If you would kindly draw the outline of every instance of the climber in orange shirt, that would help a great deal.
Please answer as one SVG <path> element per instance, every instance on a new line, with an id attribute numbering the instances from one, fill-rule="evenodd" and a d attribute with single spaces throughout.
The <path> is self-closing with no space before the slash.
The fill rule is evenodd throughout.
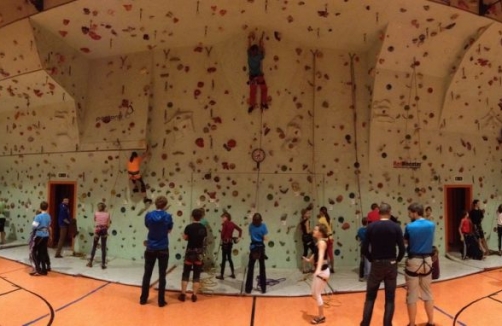
<path id="1" fill-rule="evenodd" d="M 142 178 L 140 170 L 141 162 L 148 156 L 149 152 L 147 147 L 146 152 L 139 156 L 137 152 L 132 152 L 128 162 L 127 167 L 129 178 L 133 183 L 134 186 L 133 191 L 135 193 L 139 191 L 137 183 L 139 183 L 141 188 L 141 192 L 144 196 L 144 203 L 150 202 L 151 204 L 151 199 L 147 198 L 146 193 L 146 186 Z"/>

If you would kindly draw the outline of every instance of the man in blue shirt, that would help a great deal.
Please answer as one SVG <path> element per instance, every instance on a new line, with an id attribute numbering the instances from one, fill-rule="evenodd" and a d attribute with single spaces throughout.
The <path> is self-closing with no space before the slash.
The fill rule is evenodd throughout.
<path id="1" fill-rule="evenodd" d="M 49 229 L 51 221 L 51 216 L 46 212 L 49 206 L 47 202 L 43 201 L 40 205 L 41 213 L 36 215 L 34 220 L 32 224 L 34 232 L 35 232 L 34 245 L 32 253 L 35 269 L 29 274 L 33 276 L 47 275 L 47 272 L 50 267 L 49 264 L 49 258 L 48 254 L 47 247 L 49 236 Z"/>
<path id="2" fill-rule="evenodd" d="M 55 256 L 57 258 L 62 258 L 61 252 L 67 237 L 68 229 L 71 221 L 69 205 L 69 198 L 64 198 L 62 202 L 59 206 L 58 215 L 58 223 L 60 232 L 59 233 L 59 237 L 58 244 Z"/>
<path id="3" fill-rule="evenodd" d="M 423 301 L 428 319 L 426 326 L 434 326 L 433 317 L 433 312 L 434 306 L 431 288 L 432 276 L 432 258 L 435 224 L 423 217 L 424 210 L 423 205 L 416 203 L 412 203 L 408 208 L 408 214 L 412 222 L 406 225 L 404 237 L 408 244 L 408 259 L 406 260 L 405 275 L 407 291 L 407 305 L 409 320 L 409 326 L 415 326 L 415 322 L 417 310 L 416 303 L 418 301 L 419 295 Z"/>
<path id="4" fill-rule="evenodd" d="M 145 225 L 148 229 L 148 236 L 145 242 L 146 248 L 144 255 L 145 259 L 145 270 L 142 282 L 142 289 L 140 299 L 140 304 L 143 305 L 147 303 L 149 292 L 151 276 L 157 259 L 159 262 L 159 275 L 158 304 L 160 308 L 167 304 L 165 300 L 166 273 L 169 255 L 168 245 L 169 247 L 168 235 L 171 231 L 173 227 L 172 215 L 165 211 L 168 202 L 166 196 L 159 196 L 155 201 L 156 210 L 146 214 L 145 219 Z"/>

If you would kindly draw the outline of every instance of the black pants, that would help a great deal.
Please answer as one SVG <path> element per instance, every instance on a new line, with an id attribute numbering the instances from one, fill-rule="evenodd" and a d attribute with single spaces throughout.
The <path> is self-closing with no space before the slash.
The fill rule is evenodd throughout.
<path id="1" fill-rule="evenodd" d="M 497 226 L 498 240 L 498 247 L 499 251 L 501 251 L 502 237 L 502 226 L 500 225 Z"/>
<path id="2" fill-rule="evenodd" d="M 265 258 L 265 252 L 264 248 L 256 250 L 252 250 L 250 254 L 249 259 L 246 282 L 245 287 L 245 293 L 251 293 L 253 284 L 254 266 L 257 259 L 259 262 L 259 269 L 260 273 L 259 277 L 259 281 L 262 293 L 266 293 L 266 281 Z"/>
<path id="3" fill-rule="evenodd" d="M 48 255 L 47 246 L 49 237 L 35 237 L 34 242 L 33 252 L 33 256 L 34 264 L 36 272 L 43 274 L 47 273 L 47 269 L 50 268 L 50 263 Z"/>
<path id="4" fill-rule="evenodd" d="M 392 322 L 395 305 L 395 296 L 397 273 L 397 262 L 391 263 L 391 261 L 382 261 L 374 260 L 372 263 L 370 272 L 367 283 L 367 288 L 366 299 L 363 311 L 363 319 L 360 325 L 363 326 L 369 326 L 370 324 L 374 305 L 381 281 L 384 281 L 385 289 L 385 308 L 383 320 L 383 326 L 392 326 Z"/>
<path id="5" fill-rule="evenodd" d="M 303 236 L 302 234 L 303 253 L 303 257 L 308 257 L 308 252 L 314 253 L 316 249 L 316 246 L 311 235 L 309 234 L 304 234 Z"/>
<path id="6" fill-rule="evenodd" d="M 143 279 L 142 284 L 142 290 L 140 300 L 142 302 L 146 302 L 148 298 L 149 294 L 150 283 L 151 277 L 155 264 L 156 260 L 158 260 L 159 264 L 158 268 L 159 272 L 158 304 L 162 304 L 165 303 L 166 272 L 168 263 L 169 255 L 168 248 L 163 250 L 146 250 L 144 254 L 145 258 L 145 266 Z"/>
<path id="7" fill-rule="evenodd" d="M 90 260 L 91 264 L 94 259 L 95 254 L 98 242 L 101 238 L 101 244 L 102 262 L 102 266 L 106 266 L 106 249 L 107 239 L 107 235 L 99 235 L 95 234 L 94 239 L 93 246 L 91 252 L 91 256 Z"/>
<path id="8" fill-rule="evenodd" d="M 222 256 L 221 271 L 220 275 L 223 276 L 227 259 L 228 260 L 230 267 L 232 276 L 233 274 L 234 276 L 234 266 L 231 255 L 232 255 L 232 249 L 233 245 L 232 241 L 227 243 L 222 243 Z"/>

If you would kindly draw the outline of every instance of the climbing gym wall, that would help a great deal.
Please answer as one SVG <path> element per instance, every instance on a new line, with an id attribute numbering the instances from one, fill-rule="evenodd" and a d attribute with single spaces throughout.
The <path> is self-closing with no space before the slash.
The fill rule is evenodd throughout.
<path id="1" fill-rule="evenodd" d="M 455 184 L 457 175 L 473 188 L 473 196 L 481 200 L 487 211 L 486 230 L 491 228 L 492 214 L 502 200 L 498 189 L 502 119 L 500 112 L 500 23 L 434 2 L 386 0 L 361 5 L 352 0 L 338 3 L 297 2 L 261 1 L 219 1 L 217 5 L 202 2 L 122 1 L 77 1 L 51 9 L 1 28 L 0 61 L 0 118 L 2 122 L 0 155 L 1 175 L 0 200 L 6 203 L 11 215 L 10 233 L 22 241 L 27 240 L 33 215 L 40 201 L 46 200 L 49 181 L 75 181 L 77 185 L 78 252 L 90 252 L 93 228 L 92 216 L 98 202 L 105 201 L 113 219 L 108 246 L 109 255 L 141 261 L 146 230 L 143 221 L 146 208 L 141 195 L 132 192 L 125 167 L 132 151 L 151 153 L 141 168 L 150 198 L 166 194 L 175 225 L 170 239 L 172 262 L 181 260 L 185 244 L 180 236 L 193 208 L 204 208 L 211 230 L 208 259 L 216 260 L 221 213 L 228 210 L 237 224 L 244 228 L 244 240 L 234 246 L 235 262 L 241 266 L 247 259 L 249 240 L 246 229 L 254 212 L 261 213 L 270 232 L 267 247 L 268 265 L 277 268 L 297 268 L 300 264 L 301 241 L 298 228 L 301 208 L 314 204 L 313 225 L 320 206 L 327 206 L 334 229 L 336 265 L 354 266 L 359 260 L 359 247 L 354 235 L 373 202 L 388 202 L 403 225 L 407 222 L 407 206 L 415 201 L 431 206 L 437 226 L 436 243 L 441 251 L 445 250 L 444 184 Z M 256 108 L 248 114 L 249 96 L 247 50 L 249 33 L 254 33 L 256 43 L 263 34 L 265 53 L 263 68 L 268 89 L 267 109 Z M 257 149 L 263 150 L 261 163 L 253 160 L 252 153 Z"/>

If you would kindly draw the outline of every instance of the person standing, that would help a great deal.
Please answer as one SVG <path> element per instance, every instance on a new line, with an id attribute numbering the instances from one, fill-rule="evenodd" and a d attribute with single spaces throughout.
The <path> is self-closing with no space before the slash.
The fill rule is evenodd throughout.
<path id="1" fill-rule="evenodd" d="M 245 291 L 247 294 L 251 293 L 253 284 L 254 265 L 257 260 L 259 261 L 259 283 L 262 293 L 266 293 L 266 278 L 265 261 L 266 257 L 265 250 L 265 242 L 267 239 L 268 230 L 266 224 L 262 222 L 262 217 L 260 213 L 255 213 L 252 218 L 252 222 L 249 226 L 249 232 L 251 240 L 249 260 L 247 270 L 245 287 Z"/>
<path id="2" fill-rule="evenodd" d="M 367 228 L 367 218 L 363 217 L 361 222 L 362 226 L 358 229 L 357 234 L 355 239 L 359 241 L 360 249 L 360 253 L 359 276 L 359 281 L 362 282 L 368 279 L 369 273 L 371 266 L 371 264 L 368 259 L 364 255 L 362 250 L 362 246 L 366 238 Z"/>
<path id="3" fill-rule="evenodd" d="M 4 230 L 5 226 L 6 218 L 4 214 L 5 206 L 4 202 L 0 202 L 0 244 L 5 244 L 6 242 L 5 235 L 6 237 L 5 228 Z"/>
<path id="4" fill-rule="evenodd" d="M 360 326 L 369 326 L 371 321 L 373 309 L 380 284 L 383 280 L 385 287 L 385 308 L 383 322 L 383 326 L 392 326 L 392 322 L 395 306 L 395 295 L 397 279 L 397 266 L 404 256 L 405 250 L 402 230 L 399 225 L 390 220 L 391 205 L 383 202 L 379 207 L 379 220 L 375 221 L 368 226 L 362 248 L 363 255 L 372 263 L 370 272 L 367 283 L 366 299 L 363 311 L 363 319 Z M 396 254 L 396 247 L 399 249 Z"/>
<path id="5" fill-rule="evenodd" d="M 197 301 L 197 296 L 200 286 L 200 277 L 202 270 L 204 250 L 205 240 L 207 236 L 207 231 L 205 226 L 200 223 L 200 221 L 204 214 L 201 209 L 193 209 L 192 214 L 193 222 L 185 227 L 183 235 L 184 240 L 188 241 L 186 249 L 182 277 L 181 292 L 178 298 L 180 301 L 184 302 L 186 298 L 186 291 L 191 270 L 193 270 L 193 290 L 191 298 L 192 303 Z"/>
<path id="6" fill-rule="evenodd" d="M 432 258 L 435 224 L 423 217 L 424 211 L 423 205 L 416 203 L 412 203 L 408 208 L 408 215 L 411 221 L 405 228 L 404 238 L 408 244 L 407 250 L 408 252 L 408 257 L 405 264 L 405 276 L 407 291 L 407 307 L 409 319 L 409 326 L 415 326 L 415 322 L 417 310 L 417 303 L 419 296 L 423 299 L 428 321 L 426 326 L 434 326 L 433 315 L 434 306 L 433 297 L 431 289 L 432 275 Z"/>
<path id="7" fill-rule="evenodd" d="M 221 242 L 222 256 L 221 271 L 219 276 L 216 276 L 217 279 L 224 280 L 224 272 L 227 259 L 230 265 L 231 273 L 230 278 L 235 278 L 234 267 L 231 255 L 232 255 L 233 239 L 233 233 L 235 229 L 239 232 L 238 239 L 242 238 L 242 229 L 231 221 L 231 216 L 228 212 L 224 212 L 221 216 L 222 220 Z"/>
<path id="8" fill-rule="evenodd" d="M 334 274 L 334 242 L 333 233 L 331 225 L 331 221 L 327 208 L 324 206 L 322 206 L 319 211 L 318 219 L 318 223 L 323 224 L 327 227 L 328 232 L 327 251 L 329 259 L 330 268 L 330 272 Z"/>
<path id="9" fill-rule="evenodd" d="M 49 229 L 51 222 L 51 218 L 47 211 L 49 206 L 47 202 L 42 201 L 40 205 L 40 213 L 36 215 L 34 220 L 32 224 L 34 231 L 33 247 L 32 256 L 34 263 L 34 270 L 29 274 L 33 276 L 47 275 L 48 270 L 50 270 L 50 263 L 47 248 L 49 236 Z"/>
<path id="10" fill-rule="evenodd" d="M 300 227 L 302 235 L 303 253 L 302 257 L 308 257 L 309 253 L 309 249 L 314 254 L 316 250 L 316 244 L 315 244 L 310 224 L 310 220 L 312 213 L 312 206 L 310 205 L 301 211 L 301 216 Z M 302 269 L 304 274 L 312 272 L 307 261 L 303 259 L 303 267 Z"/>
<path id="11" fill-rule="evenodd" d="M 502 241 L 502 204 L 498 206 L 497 213 L 497 225 L 498 243 L 498 247 L 499 253 L 498 251 L 499 256 L 502 256 L 502 247 L 501 249 Z"/>
<path id="12" fill-rule="evenodd" d="M 101 238 L 101 245 L 102 261 L 101 268 L 106 270 L 106 246 L 107 242 L 108 230 L 111 222 L 109 213 L 105 211 L 106 205 L 103 203 L 97 203 L 98 211 L 94 215 L 95 228 L 94 229 L 94 240 L 90 259 L 86 267 L 92 267 L 95 254 L 98 243 Z"/>
<path id="13" fill-rule="evenodd" d="M 377 203 L 373 203 L 371 206 L 371 211 L 367 214 L 367 218 L 368 224 L 369 224 L 380 219 L 379 211 L 379 207 Z"/>
<path id="14" fill-rule="evenodd" d="M 146 249 L 144 254 L 145 260 L 145 264 L 140 301 L 141 306 L 146 304 L 149 296 L 150 281 L 153 270 L 157 259 L 159 262 L 158 266 L 159 272 L 158 305 L 163 308 L 167 303 L 165 300 L 166 274 L 169 256 L 169 252 L 168 248 L 169 244 L 168 234 L 172 231 L 173 226 L 173 222 L 171 214 L 165 211 L 168 202 L 166 196 L 159 196 L 155 201 L 156 210 L 149 212 L 145 215 L 145 225 L 148 230 L 148 236 L 146 242 Z"/>
<path id="15" fill-rule="evenodd" d="M 474 227 L 474 233 L 479 243 L 479 245 L 485 255 L 489 255 L 489 249 L 487 244 L 482 226 L 482 222 L 484 218 L 484 211 L 480 207 L 480 200 L 475 199 L 472 204 L 472 209 L 469 213 L 472 222 Z"/>
<path id="16" fill-rule="evenodd" d="M 59 237 L 55 258 L 62 258 L 61 252 L 67 237 L 68 231 L 69 226 L 71 222 L 71 219 L 69 205 L 69 198 L 64 198 L 62 202 L 59 206 L 58 215 Z"/>
<path id="17" fill-rule="evenodd" d="M 325 322 L 326 318 L 324 315 L 324 303 L 322 298 L 322 294 L 329 280 L 330 273 L 328 261 L 327 247 L 328 233 L 326 225 L 322 224 L 318 224 L 314 229 L 312 233 L 313 237 L 316 241 L 316 248 L 312 256 L 308 258 L 304 256 L 303 258 L 306 262 L 315 264 L 314 279 L 313 277 L 312 286 L 311 290 L 312 296 L 316 301 L 318 309 L 318 315 L 311 320 L 311 324 L 320 324 Z"/>

